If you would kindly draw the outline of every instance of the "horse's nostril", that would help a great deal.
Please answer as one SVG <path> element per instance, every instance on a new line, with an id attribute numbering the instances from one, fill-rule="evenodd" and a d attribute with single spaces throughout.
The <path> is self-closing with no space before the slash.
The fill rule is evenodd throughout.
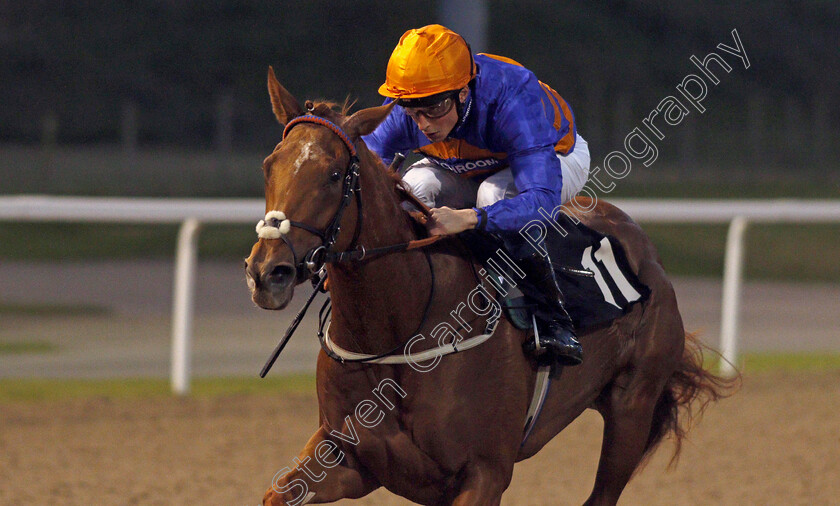
<path id="1" fill-rule="evenodd" d="M 290 282 L 290 280 L 296 275 L 294 267 L 288 264 L 281 264 L 274 267 L 268 275 L 268 281 L 272 284 L 284 285 Z"/>

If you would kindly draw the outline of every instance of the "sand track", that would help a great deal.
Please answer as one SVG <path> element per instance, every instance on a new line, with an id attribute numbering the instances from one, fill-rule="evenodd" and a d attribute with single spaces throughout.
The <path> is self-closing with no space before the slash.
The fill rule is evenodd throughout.
<path id="1" fill-rule="evenodd" d="M 131 400 L 92 399 L 72 401 L 5 404 L 0 411 L 0 504 L 178 504 L 257 505 L 275 472 L 290 464 L 315 427 L 317 408 L 313 395 L 266 395 L 188 399 L 162 398 Z M 799 374 L 764 373 L 746 377 L 742 391 L 710 408 L 701 423 L 693 430 L 675 472 L 665 472 L 673 447 L 667 442 L 625 491 L 621 505 L 837 504 L 840 489 L 840 419 L 835 412 L 840 393 L 840 372 Z M 598 413 L 587 412 L 534 458 L 517 465 L 513 483 L 503 499 L 504 506 L 582 504 L 592 485 L 599 452 L 601 423 Z M 376 505 L 400 505 L 409 503 L 381 490 L 353 504 Z"/>

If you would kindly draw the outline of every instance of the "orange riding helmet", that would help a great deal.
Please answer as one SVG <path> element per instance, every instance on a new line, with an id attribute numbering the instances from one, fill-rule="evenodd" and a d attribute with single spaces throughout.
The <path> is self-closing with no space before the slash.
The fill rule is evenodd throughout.
<path id="1" fill-rule="evenodd" d="M 384 96 L 399 99 L 421 98 L 463 88 L 475 76 L 475 66 L 469 46 L 460 35 L 440 25 L 429 25 L 424 27 L 407 31 L 401 37 L 388 62 L 385 83 L 380 86 L 379 93 Z"/>

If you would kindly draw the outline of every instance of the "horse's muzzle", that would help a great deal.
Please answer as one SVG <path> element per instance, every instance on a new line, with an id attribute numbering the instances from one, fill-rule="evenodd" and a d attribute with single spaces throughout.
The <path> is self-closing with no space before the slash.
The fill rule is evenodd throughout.
<path id="1" fill-rule="evenodd" d="M 276 310 L 285 308 L 291 300 L 297 276 L 297 270 L 291 263 L 283 262 L 272 265 L 260 265 L 254 262 L 246 264 L 246 280 L 251 291 L 253 301 L 262 308 Z"/>

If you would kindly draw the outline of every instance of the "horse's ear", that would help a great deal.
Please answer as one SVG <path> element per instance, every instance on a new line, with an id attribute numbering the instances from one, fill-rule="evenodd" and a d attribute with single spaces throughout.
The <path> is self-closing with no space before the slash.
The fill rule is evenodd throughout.
<path id="1" fill-rule="evenodd" d="M 271 66 L 268 67 L 268 90 L 270 97 L 274 114 L 281 125 L 284 125 L 292 119 L 303 114 L 303 110 L 295 98 L 279 83 Z"/>
<path id="2" fill-rule="evenodd" d="M 370 133 L 388 116 L 396 102 L 395 101 L 388 104 L 381 106 L 369 108 L 358 111 L 348 118 L 344 123 L 343 128 L 351 138 L 357 138 Z"/>

